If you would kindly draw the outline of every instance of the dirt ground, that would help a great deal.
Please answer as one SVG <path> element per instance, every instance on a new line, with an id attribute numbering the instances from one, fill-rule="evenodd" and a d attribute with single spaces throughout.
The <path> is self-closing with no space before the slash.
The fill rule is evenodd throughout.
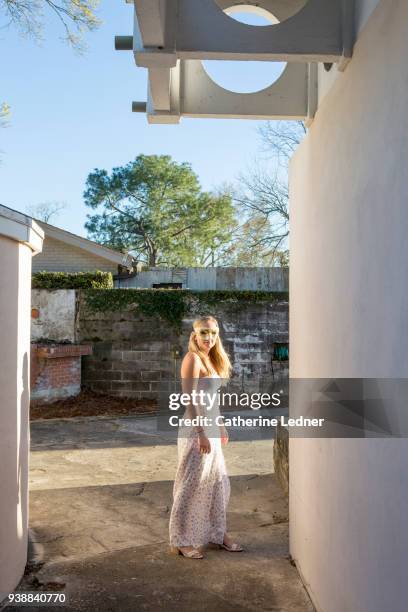
<path id="1" fill-rule="evenodd" d="M 30 420 L 61 418 L 67 418 L 85 416 L 107 416 L 141 414 L 150 414 L 155 412 L 157 408 L 157 401 L 147 399 L 139 400 L 127 398 L 115 397 L 105 394 L 98 394 L 90 390 L 83 389 L 79 395 L 58 400 L 52 403 L 37 403 L 31 406 L 30 411 Z"/>

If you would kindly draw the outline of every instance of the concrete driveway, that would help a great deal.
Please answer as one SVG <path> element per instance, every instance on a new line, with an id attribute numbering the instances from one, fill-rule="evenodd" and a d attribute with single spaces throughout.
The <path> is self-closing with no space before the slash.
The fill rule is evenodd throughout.
<path id="1" fill-rule="evenodd" d="M 168 554 L 168 522 L 172 499 L 172 489 L 177 457 L 174 433 L 158 433 L 155 417 L 83 418 L 36 421 L 31 425 L 30 525 L 35 555 L 17 591 L 63 592 L 69 601 L 63 608 L 70 611 L 185 610 L 272 610 L 276 612 L 312 612 L 313 608 L 288 554 L 288 514 L 287 501 L 273 475 L 272 440 L 240 435 L 225 448 L 225 455 L 231 479 L 232 491 L 228 515 L 229 530 L 247 549 L 242 554 L 208 549 L 204 560 L 191 560 Z M 47 609 L 62 610 L 57 605 Z"/>

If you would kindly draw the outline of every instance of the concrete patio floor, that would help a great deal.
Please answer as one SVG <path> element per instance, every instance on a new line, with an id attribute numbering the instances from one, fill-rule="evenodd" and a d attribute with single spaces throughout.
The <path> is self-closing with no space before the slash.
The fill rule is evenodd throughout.
<path id="1" fill-rule="evenodd" d="M 68 602 L 63 608 L 49 605 L 47 609 L 76 611 L 179 610 L 272 610 L 276 612 L 312 612 L 313 608 L 295 568 L 290 562 L 288 547 L 288 512 L 287 501 L 273 475 L 272 439 L 247 439 L 241 435 L 224 449 L 231 480 L 232 492 L 228 515 L 229 531 L 246 547 L 244 553 L 208 550 L 204 560 L 191 560 L 168 554 L 168 522 L 172 499 L 172 489 L 177 457 L 174 433 L 157 433 L 155 417 L 83 418 L 36 421 L 31 426 L 30 497 L 30 530 L 37 559 L 16 591 L 61 591 L 67 595 Z M 29 606 L 31 611 L 42 609 Z"/>

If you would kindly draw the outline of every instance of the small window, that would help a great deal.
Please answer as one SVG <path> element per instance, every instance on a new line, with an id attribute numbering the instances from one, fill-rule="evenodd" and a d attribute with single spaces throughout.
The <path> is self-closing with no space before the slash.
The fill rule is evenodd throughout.
<path id="1" fill-rule="evenodd" d="M 154 283 L 152 286 L 152 288 L 159 289 L 182 289 L 182 283 L 173 283 L 170 282 L 166 283 Z"/>

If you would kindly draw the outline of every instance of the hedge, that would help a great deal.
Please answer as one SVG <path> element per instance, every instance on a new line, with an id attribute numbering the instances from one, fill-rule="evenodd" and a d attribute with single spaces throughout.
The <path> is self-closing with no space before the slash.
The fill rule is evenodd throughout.
<path id="1" fill-rule="evenodd" d="M 39 289 L 113 289 L 113 280 L 112 273 L 100 271 L 90 272 L 78 272 L 74 273 L 62 272 L 53 272 L 43 271 L 32 274 L 32 288 Z"/>

